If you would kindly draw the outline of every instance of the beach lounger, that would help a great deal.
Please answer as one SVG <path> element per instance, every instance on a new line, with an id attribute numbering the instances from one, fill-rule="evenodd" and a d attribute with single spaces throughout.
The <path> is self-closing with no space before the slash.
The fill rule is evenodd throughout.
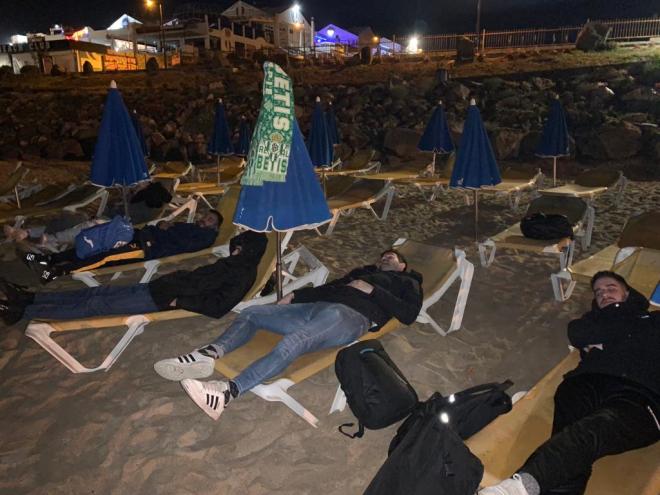
<path id="1" fill-rule="evenodd" d="M 515 212 L 518 208 L 523 192 L 532 191 L 542 186 L 544 176 L 540 169 L 532 174 L 509 169 L 502 172 L 502 182 L 494 186 L 488 186 L 480 188 L 480 192 L 491 193 L 499 196 L 503 195 L 507 197 L 510 208 Z"/>
<path id="2" fill-rule="evenodd" d="M 623 197 L 627 180 L 621 171 L 594 169 L 583 173 L 578 176 L 573 184 L 566 184 L 562 186 L 539 190 L 539 194 L 550 196 L 578 197 L 584 199 L 590 203 L 597 197 L 608 192 L 615 194 L 615 205 L 619 206 Z"/>
<path id="3" fill-rule="evenodd" d="M 92 266 L 84 267 L 71 273 L 73 279 L 81 281 L 90 287 L 100 286 L 99 277 L 111 275 L 110 281 L 114 281 L 123 274 L 137 270 L 145 270 L 139 283 L 148 283 L 162 266 L 177 263 L 190 259 L 208 255 L 225 256 L 229 255 L 228 248 L 229 242 L 236 232 L 236 228 L 232 221 L 234 213 L 240 192 L 240 186 L 231 186 L 216 208 L 224 218 L 213 245 L 200 251 L 179 254 L 156 259 L 144 260 L 144 252 L 140 250 L 132 251 L 127 259 L 141 259 L 137 262 L 97 268 Z M 160 220 L 171 220 L 181 209 L 190 208 L 194 215 L 194 205 L 189 202 L 178 208 L 172 215 Z M 122 259 L 120 255 L 117 259 Z"/>
<path id="4" fill-rule="evenodd" d="M 577 262 L 550 276 L 556 301 L 564 301 L 570 298 L 577 283 L 590 283 L 591 279 L 598 271 L 607 270 L 613 271 L 623 276 L 629 284 L 648 298 L 660 279 L 660 212 L 656 211 L 642 214 L 629 218 L 617 242 L 606 247 L 592 256 Z"/>
<path id="5" fill-rule="evenodd" d="M 325 177 L 349 175 L 360 175 L 368 173 L 379 173 L 381 162 L 372 160 L 375 155 L 375 150 L 371 149 L 361 150 L 354 153 L 350 158 L 345 161 L 341 162 L 338 166 L 331 170 L 324 167 L 317 168 L 318 173 Z"/>
<path id="6" fill-rule="evenodd" d="M 563 270 L 572 263 L 576 241 L 569 237 L 553 240 L 540 240 L 524 237 L 520 229 L 520 222 L 480 243 L 478 247 L 482 266 L 487 267 L 491 265 L 494 259 L 497 248 L 504 248 L 530 252 L 538 254 L 553 254 L 559 256 L 561 270 Z M 581 199 L 574 197 L 559 197 L 541 196 L 530 203 L 526 215 L 539 212 L 550 214 L 564 214 L 573 226 L 574 236 L 581 241 L 582 249 L 586 249 L 590 246 L 595 216 L 594 209 Z"/>
<path id="7" fill-rule="evenodd" d="M 87 184 L 77 188 L 67 190 L 56 198 L 35 206 L 25 208 L 25 204 L 21 210 L 0 211 L 0 224 L 10 221 L 14 221 L 16 226 L 20 226 L 26 218 L 36 218 L 58 213 L 63 211 L 74 212 L 91 204 L 98 201 L 99 205 L 95 216 L 100 216 L 105 209 L 108 197 L 108 192 L 106 188 L 95 186 L 91 184 Z"/>
<path id="8" fill-rule="evenodd" d="M 29 169 L 22 166 L 22 162 L 19 161 L 16 167 L 0 187 L 0 202 L 16 201 L 15 202 L 18 208 L 21 208 L 21 198 L 26 196 L 22 195 L 19 189 L 20 183 L 25 177 L 29 173 Z M 34 192 L 34 187 L 29 190 Z"/>
<path id="9" fill-rule="evenodd" d="M 441 336 L 460 328 L 471 284 L 474 267 L 465 257 L 465 252 L 458 250 L 452 250 L 400 238 L 393 246 L 408 259 L 410 267 L 423 275 L 424 302 L 417 321 L 430 324 Z M 333 365 L 339 347 L 302 355 L 281 374 L 269 382 L 255 387 L 250 391 L 265 400 L 282 402 L 296 414 L 316 428 L 319 420 L 287 392 L 290 387 Z M 215 370 L 229 379 L 235 377 L 250 364 L 271 351 L 282 337 L 268 331 L 258 331 L 256 335 L 245 345 L 216 361 Z M 429 310 L 446 292 L 457 279 L 461 280 L 451 322 L 446 331 L 429 315 Z M 401 323 L 393 318 L 377 332 L 366 332 L 360 340 L 379 338 L 401 327 Z M 342 409 L 341 389 L 337 390 L 330 412 Z"/>
<path id="10" fill-rule="evenodd" d="M 537 447 L 550 437 L 554 410 L 554 394 L 564 375 L 576 367 L 579 360 L 579 353 L 574 350 L 544 377 L 521 399 L 514 404 L 512 411 L 497 418 L 491 423 L 466 441 L 467 446 L 482 462 L 485 468 L 481 486 L 494 485 L 514 474 Z M 604 457 L 596 462 L 585 495 L 657 495 L 660 491 L 660 442 L 655 445 L 617 455 Z"/>
<path id="11" fill-rule="evenodd" d="M 33 321 L 28 324 L 25 334 L 34 340 L 73 373 L 87 373 L 109 369 L 134 338 L 141 333 L 149 323 L 201 316 L 185 310 L 177 309 L 139 315 L 112 316 L 81 319 L 66 321 Z M 51 335 L 84 330 L 121 328 L 126 327 L 125 333 L 100 365 L 90 368 L 83 365 L 53 339 Z M 324 283 L 328 274 L 328 269 L 302 245 L 283 256 L 284 278 L 284 293 L 309 285 L 317 286 Z M 272 303 L 276 301 L 276 293 L 259 296 L 275 268 L 277 245 L 274 234 L 269 234 L 267 247 L 259 265 L 257 276 L 254 285 L 242 301 L 233 310 L 238 312 L 251 305 Z M 306 270 L 298 268 L 302 264 L 306 265 Z"/>
<path id="12" fill-rule="evenodd" d="M 162 166 L 163 170 L 162 171 L 152 175 L 152 179 L 182 179 L 188 176 L 193 172 L 194 168 L 191 162 L 167 162 Z"/>
<path id="13" fill-rule="evenodd" d="M 219 163 L 211 163 L 194 166 L 193 176 L 197 182 L 209 182 L 217 184 L 231 184 L 237 182 L 242 174 L 246 164 L 245 157 L 233 155 L 231 156 L 224 156 L 219 159 Z"/>
<path id="14" fill-rule="evenodd" d="M 325 232 L 325 235 L 331 235 L 341 215 L 351 215 L 356 208 L 366 208 L 380 221 L 386 220 L 395 191 L 389 180 L 369 180 L 362 178 L 351 181 L 349 186 L 338 193 L 328 197 L 327 200 L 328 207 L 333 216 Z M 372 205 L 383 198 L 385 198 L 385 203 L 382 211 L 380 215 L 375 211 Z"/>

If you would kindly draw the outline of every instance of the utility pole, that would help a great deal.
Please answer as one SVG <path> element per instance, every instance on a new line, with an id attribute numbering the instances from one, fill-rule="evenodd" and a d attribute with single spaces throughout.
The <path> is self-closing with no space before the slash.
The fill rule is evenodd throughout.
<path id="1" fill-rule="evenodd" d="M 476 24 L 476 28 L 475 32 L 477 37 L 477 47 L 479 44 L 479 40 L 481 24 L 480 20 L 481 18 L 481 10 L 482 0 L 477 0 L 477 7 Z"/>

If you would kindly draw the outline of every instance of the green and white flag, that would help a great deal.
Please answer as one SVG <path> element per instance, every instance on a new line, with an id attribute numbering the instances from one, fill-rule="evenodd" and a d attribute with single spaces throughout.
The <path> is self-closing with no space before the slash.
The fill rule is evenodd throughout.
<path id="1" fill-rule="evenodd" d="M 248 156 L 246 170 L 241 181 L 242 185 L 261 186 L 264 181 L 285 182 L 289 157 L 291 149 L 295 118 L 293 89 L 291 79 L 278 65 L 271 62 L 264 62 L 263 98 L 260 110 Z"/>

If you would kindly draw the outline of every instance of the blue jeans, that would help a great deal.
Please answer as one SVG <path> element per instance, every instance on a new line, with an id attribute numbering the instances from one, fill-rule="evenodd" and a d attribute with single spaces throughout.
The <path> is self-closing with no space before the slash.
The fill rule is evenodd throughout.
<path id="1" fill-rule="evenodd" d="M 322 302 L 300 304 L 251 306 L 244 310 L 221 336 L 213 342 L 226 354 L 246 344 L 255 334 L 257 330 L 264 329 L 284 336 L 270 353 L 251 364 L 233 380 L 241 394 L 266 380 L 279 374 L 300 355 L 326 348 L 346 345 L 356 340 L 371 327 L 371 323 L 365 316 L 343 304 Z"/>
<path id="2" fill-rule="evenodd" d="M 112 315 L 139 314 L 160 311 L 152 299 L 147 284 L 138 284 L 126 286 L 102 286 L 71 291 L 39 293 L 35 295 L 34 303 L 26 307 L 24 317 L 28 319 L 73 319 L 94 316 Z"/>

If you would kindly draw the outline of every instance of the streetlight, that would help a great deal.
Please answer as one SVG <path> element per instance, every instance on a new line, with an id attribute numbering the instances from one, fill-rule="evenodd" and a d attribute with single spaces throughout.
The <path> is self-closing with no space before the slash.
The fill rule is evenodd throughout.
<path id="1" fill-rule="evenodd" d="M 477 7 L 476 28 L 477 50 L 478 51 L 479 51 L 480 29 L 481 14 L 481 10 L 482 0 L 477 0 Z"/>
<path id="2" fill-rule="evenodd" d="M 156 4 L 158 5 L 160 20 L 160 33 L 161 49 L 163 56 L 163 60 L 164 68 L 167 68 L 167 58 L 165 48 L 165 40 L 163 26 L 163 14 L 162 5 L 161 1 L 157 0 L 145 0 L 145 4 L 147 9 L 154 8 Z"/>

